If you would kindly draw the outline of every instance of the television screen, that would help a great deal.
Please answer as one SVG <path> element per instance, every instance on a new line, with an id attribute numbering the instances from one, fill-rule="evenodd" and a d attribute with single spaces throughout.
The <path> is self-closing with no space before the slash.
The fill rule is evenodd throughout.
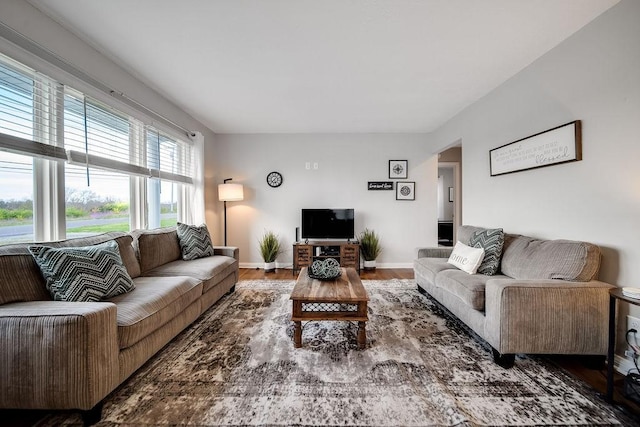
<path id="1" fill-rule="evenodd" d="M 301 237 L 305 239 L 328 239 L 332 238 L 339 239 L 350 239 L 354 237 L 354 209 L 302 209 L 302 230 Z"/>

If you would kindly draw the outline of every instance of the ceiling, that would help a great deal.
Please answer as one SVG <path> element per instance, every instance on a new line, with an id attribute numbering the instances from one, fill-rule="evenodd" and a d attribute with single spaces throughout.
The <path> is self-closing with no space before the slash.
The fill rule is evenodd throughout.
<path id="1" fill-rule="evenodd" d="M 29 0 L 31 3 L 217 133 L 329 133 L 430 132 L 491 91 L 598 16 L 620 0 L 233 0 Z"/>

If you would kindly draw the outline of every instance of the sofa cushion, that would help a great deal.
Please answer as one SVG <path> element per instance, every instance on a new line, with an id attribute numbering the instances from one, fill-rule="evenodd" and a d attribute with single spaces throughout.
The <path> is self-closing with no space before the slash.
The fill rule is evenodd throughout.
<path id="1" fill-rule="evenodd" d="M 129 235 L 124 235 L 114 239 L 118 245 L 118 247 L 122 261 L 125 266 L 130 277 L 133 278 L 140 276 L 141 272 L 139 263 L 132 244 L 133 238 Z"/>
<path id="2" fill-rule="evenodd" d="M 176 231 L 181 249 L 182 257 L 183 260 L 193 260 L 214 255 L 214 251 L 209 233 L 206 224 L 203 224 L 199 226 L 192 226 L 178 222 Z"/>
<path id="3" fill-rule="evenodd" d="M 484 257 L 477 271 L 478 273 L 488 275 L 493 275 L 497 273 L 499 269 L 504 241 L 504 234 L 503 229 L 499 228 L 500 229 L 488 229 L 473 232 L 469 241 L 469 246 L 484 248 Z"/>
<path id="4" fill-rule="evenodd" d="M 46 281 L 46 285 L 54 300 L 63 301 L 98 301 L 131 291 L 135 287 L 121 259 L 117 243 L 114 240 L 91 246 L 58 248 L 36 245 L 28 247 L 40 269 Z"/>
<path id="5" fill-rule="evenodd" d="M 51 295 L 46 288 L 46 282 L 32 255 L 28 250 L 26 245 L 9 245 L 5 246 L 0 246 L 0 305 L 15 302 L 40 301 L 51 300 Z"/>
<path id="6" fill-rule="evenodd" d="M 140 264 L 141 272 L 144 273 L 156 267 L 181 258 L 182 255 L 177 235 L 176 229 L 172 227 L 164 228 L 150 230 L 137 230 L 131 233 L 134 240 L 134 246 L 137 250 Z"/>
<path id="7" fill-rule="evenodd" d="M 447 258 L 419 258 L 414 261 L 414 266 L 415 274 L 425 278 L 430 284 L 435 284 L 436 276 L 439 272 L 445 270 L 454 269 L 457 268 L 447 262 Z"/>
<path id="8" fill-rule="evenodd" d="M 468 244 L 470 240 L 472 235 L 476 232 L 480 232 L 486 229 L 482 227 L 473 226 L 469 225 L 463 225 L 458 228 L 457 233 L 457 240 L 462 242 Z"/>
<path id="9" fill-rule="evenodd" d="M 506 240 L 501 266 L 502 273 L 516 279 L 555 279 L 573 281 L 589 281 L 597 278 L 600 264 L 600 250 L 598 246 L 584 242 L 564 240 L 540 240 L 525 236 L 517 235 Z"/>
<path id="10" fill-rule="evenodd" d="M 453 270 L 446 270 L 437 274 L 435 285 L 455 295 L 468 306 L 476 310 L 484 311 L 485 305 L 485 286 L 488 281 L 502 276 L 490 276 L 479 274 L 468 274 L 460 270 L 455 269 Z"/>
<path id="11" fill-rule="evenodd" d="M 458 240 L 447 262 L 462 270 L 469 274 L 475 274 L 484 257 L 484 248 L 473 248 L 459 241 Z"/>
<path id="12" fill-rule="evenodd" d="M 203 294 L 207 292 L 217 283 L 237 269 L 237 259 L 228 256 L 216 255 L 217 256 L 208 257 L 187 261 L 179 260 L 168 263 L 158 267 L 145 273 L 148 276 L 157 276 L 161 277 L 174 276 L 191 276 L 204 282 Z"/>
<path id="13" fill-rule="evenodd" d="M 172 277 L 139 277 L 133 280 L 136 286 L 135 291 L 115 297 L 109 300 L 117 306 L 117 316 L 119 348 L 123 349 L 132 346 L 174 318 L 202 295 L 202 283 L 194 278 L 182 276 Z"/>

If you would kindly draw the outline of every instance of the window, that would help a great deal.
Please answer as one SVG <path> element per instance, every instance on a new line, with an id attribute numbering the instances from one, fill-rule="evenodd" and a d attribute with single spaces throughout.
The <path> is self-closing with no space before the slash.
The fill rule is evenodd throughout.
<path id="1" fill-rule="evenodd" d="M 148 128 L 146 134 L 148 163 L 155 178 L 150 180 L 148 187 L 149 217 L 149 227 L 154 228 L 175 225 L 177 221 L 177 201 L 180 188 L 179 182 L 190 182 L 190 179 L 184 179 L 190 174 L 191 156 L 191 147 L 187 144 L 180 144 L 170 137 L 152 128 Z"/>
<path id="2" fill-rule="evenodd" d="M 18 155 L 0 151 L 0 197 L 0 244 L 30 241 L 34 240 L 33 219 L 33 163 L 30 157 Z"/>
<path id="3" fill-rule="evenodd" d="M 160 203 L 160 207 L 161 219 L 160 226 L 163 227 L 173 226 L 177 225 L 178 205 L 177 200 L 181 184 L 162 180 L 160 194 L 161 194 Z"/>
<path id="4" fill-rule="evenodd" d="M 190 206 L 183 202 L 185 188 L 193 185 L 194 156 L 191 142 L 174 137 L 146 124 L 142 121 L 88 96 L 70 87 L 66 87 L 0 54 L 0 180 L 13 185 L 0 185 L 0 244 L 21 240 L 51 240 L 110 231 L 128 231 L 130 226 L 152 228 L 177 224 L 179 216 L 189 212 Z"/>
<path id="5" fill-rule="evenodd" d="M 0 217 L 0 242 L 7 243 L 22 241 L 28 241 L 33 239 L 33 163 L 31 157 L 2 151 L 0 155 Z M 33 80 L 14 69 L 0 63 L 0 133 L 9 136 L 33 138 Z"/>
<path id="6" fill-rule="evenodd" d="M 73 165 L 67 165 L 65 172 L 65 181 L 66 185 L 65 192 L 66 233 L 67 237 L 76 237 L 113 231 L 129 231 L 129 175 L 94 169 L 89 169 Z"/>

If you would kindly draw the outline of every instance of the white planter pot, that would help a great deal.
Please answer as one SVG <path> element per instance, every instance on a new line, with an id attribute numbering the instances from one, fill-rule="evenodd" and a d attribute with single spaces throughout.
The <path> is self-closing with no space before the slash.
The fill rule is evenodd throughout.
<path id="1" fill-rule="evenodd" d="M 369 261 L 365 260 L 364 263 L 364 269 L 367 270 L 375 270 L 376 266 L 376 260 L 371 260 Z"/>
<path id="2" fill-rule="evenodd" d="M 274 262 L 265 262 L 264 264 L 264 268 L 265 272 L 274 272 L 276 269 L 276 263 Z"/>

